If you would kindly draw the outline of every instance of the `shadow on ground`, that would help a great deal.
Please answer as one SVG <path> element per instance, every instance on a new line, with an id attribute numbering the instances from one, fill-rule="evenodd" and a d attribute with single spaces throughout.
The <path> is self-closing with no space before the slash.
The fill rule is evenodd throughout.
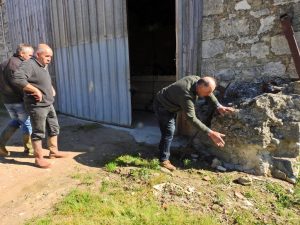
<path id="1" fill-rule="evenodd" d="M 125 155 L 138 156 L 144 159 L 153 159 L 158 157 L 158 149 L 156 145 L 150 145 L 142 143 L 137 143 L 133 137 L 128 132 L 105 127 L 96 123 L 89 123 L 87 124 L 68 125 L 62 127 L 59 144 L 60 149 L 67 151 L 76 151 L 81 153 L 74 158 L 77 162 L 92 167 L 104 167 L 108 162 L 113 161 L 120 156 Z M 171 160 L 176 167 L 183 169 L 191 168 L 198 169 L 210 169 L 209 164 L 212 159 L 210 158 L 199 156 L 200 161 L 193 161 L 190 156 L 193 152 L 199 154 L 192 149 L 176 148 L 172 150 L 172 155 Z"/>

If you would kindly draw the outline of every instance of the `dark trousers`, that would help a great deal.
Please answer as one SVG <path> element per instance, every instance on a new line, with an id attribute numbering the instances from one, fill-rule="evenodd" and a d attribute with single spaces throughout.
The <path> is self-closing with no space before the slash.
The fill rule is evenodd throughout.
<path id="1" fill-rule="evenodd" d="M 41 139 L 45 138 L 46 130 L 48 135 L 49 136 L 57 136 L 59 133 L 59 126 L 57 116 L 53 105 L 42 107 L 36 107 L 28 105 L 26 105 L 26 109 L 30 116 L 30 118 L 32 126 L 32 133 L 31 137 L 33 141 L 41 140 Z"/>
<path id="2" fill-rule="evenodd" d="M 161 133 L 161 137 L 159 145 L 159 149 L 160 153 L 159 159 L 161 162 L 167 160 L 169 160 L 170 154 L 170 149 L 174 134 L 175 130 L 175 123 L 176 115 L 178 114 L 170 112 L 167 110 L 155 99 L 153 104 L 153 108 L 156 116 L 158 120 Z"/>

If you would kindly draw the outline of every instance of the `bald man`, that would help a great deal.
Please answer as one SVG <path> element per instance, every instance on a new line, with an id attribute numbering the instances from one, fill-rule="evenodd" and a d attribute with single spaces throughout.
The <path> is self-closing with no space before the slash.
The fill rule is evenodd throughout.
<path id="1" fill-rule="evenodd" d="M 59 132 L 59 126 L 56 113 L 53 105 L 54 101 L 55 92 L 52 84 L 50 75 L 47 68 L 52 59 L 53 53 L 52 49 L 47 44 L 40 44 L 37 49 L 34 57 L 27 61 L 23 62 L 19 68 L 15 73 L 13 77 L 13 83 L 18 87 L 24 91 L 24 101 L 26 109 L 29 113 L 32 126 L 32 133 L 31 138 L 34 151 L 36 166 L 43 168 L 48 168 L 52 165 L 43 157 L 42 140 L 48 132 L 48 148 L 50 151 L 49 158 L 61 158 L 66 157 L 66 153 L 58 151 L 57 139 Z"/>
<path id="2" fill-rule="evenodd" d="M 171 144 L 175 130 L 175 121 L 177 112 L 182 111 L 186 114 L 187 119 L 196 129 L 201 130 L 207 134 L 217 146 L 224 147 L 225 143 L 223 139 L 225 135 L 210 129 L 196 117 L 195 108 L 194 104 L 198 97 L 209 97 L 216 106 L 218 110 L 221 114 L 234 111 L 234 109 L 229 107 L 225 107 L 220 104 L 213 93 L 216 87 L 216 81 L 211 77 L 207 76 L 201 78 L 197 76 L 186 76 L 158 92 L 154 101 L 154 111 L 159 122 L 161 133 L 161 139 L 159 144 L 160 158 L 161 167 L 162 166 L 172 171 L 176 169 L 169 160 Z"/>

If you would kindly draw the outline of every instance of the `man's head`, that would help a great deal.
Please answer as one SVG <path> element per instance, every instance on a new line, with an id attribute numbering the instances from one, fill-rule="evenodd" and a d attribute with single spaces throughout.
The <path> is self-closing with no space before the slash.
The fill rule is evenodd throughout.
<path id="1" fill-rule="evenodd" d="M 215 90 L 216 86 L 216 82 L 214 78 L 207 76 L 200 78 L 198 82 L 197 83 L 196 88 L 196 92 L 199 97 L 204 97 L 208 96 Z"/>
<path id="2" fill-rule="evenodd" d="M 27 44 L 22 43 L 18 45 L 16 51 L 16 55 L 19 55 L 17 56 L 24 58 L 22 59 L 27 60 L 31 58 L 33 54 L 34 50 L 33 47 Z"/>
<path id="3" fill-rule="evenodd" d="M 53 52 L 51 48 L 46 44 L 39 44 L 35 53 L 36 58 L 41 64 L 45 66 L 49 64 L 51 61 L 53 54 Z"/>

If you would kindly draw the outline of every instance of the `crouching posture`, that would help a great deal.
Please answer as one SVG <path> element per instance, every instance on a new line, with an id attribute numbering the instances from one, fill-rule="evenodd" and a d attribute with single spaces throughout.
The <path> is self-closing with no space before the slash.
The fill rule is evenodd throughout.
<path id="1" fill-rule="evenodd" d="M 184 112 L 188 120 L 195 128 L 207 133 L 207 134 L 217 146 L 224 147 L 225 143 L 223 139 L 225 135 L 210 129 L 196 117 L 194 104 L 198 97 L 210 97 L 215 104 L 220 113 L 232 112 L 235 110 L 229 107 L 225 107 L 221 105 L 213 94 L 216 87 L 216 81 L 211 77 L 205 77 L 201 78 L 197 76 L 186 76 L 158 92 L 154 101 L 154 111 L 159 123 L 161 134 L 161 139 L 159 145 L 160 157 L 161 166 L 162 166 L 172 171 L 176 169 L 169 160 L 171 144 L 175 130 L 175 121 L 177 112 L 182 111 Z"/>
<path id="2" fill-rule="evenodd" d="M 52 50 L 47 44 L 40 44 L 37 49 L 34 57 L 29 60 L 23 62 L 17 71 L 14 73 L 12 81 L 14 84 L 24 91 L 24 101 L 25 107 L 29 114 L 32 126 L 32 133 L 31 138 L 34 151 L 36 167 L 47 168 L 52 165 L 43 157 L 42 140 L 45 137 L 46 129 L 48 134 L 48 148 L 50 151 L 49 158 L 62 158 L 67 156 L 67 154 L 59 151 L 58 148 L 57 138 L 59 133 L 59 126 L 56 113 L 53 105 L 54 101 L 55 92 L 51 82 L 51 78 L 47 68 L 48 65 L 51 61 L 53 54 Z"/>

